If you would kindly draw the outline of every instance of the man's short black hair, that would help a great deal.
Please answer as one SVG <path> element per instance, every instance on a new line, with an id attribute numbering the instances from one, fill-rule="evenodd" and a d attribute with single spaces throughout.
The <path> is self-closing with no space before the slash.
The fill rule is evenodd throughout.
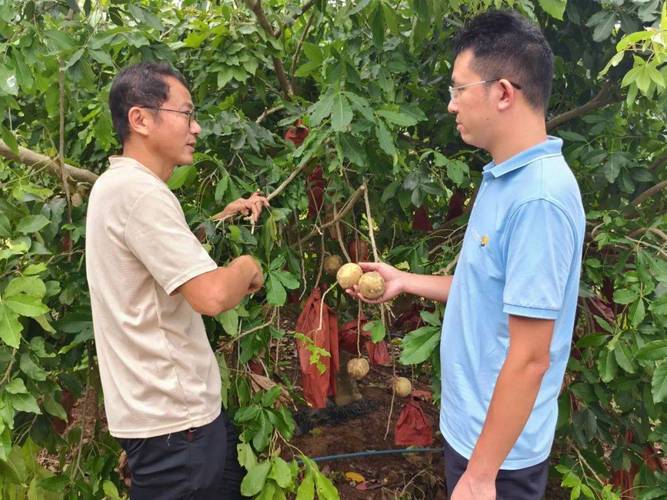
<path id="1" fill-rule="evenodd" d="M 521 91 L 530 105 L 537 109 L 542 109 L 546 111 L 552 88 L 553 72 L 553 52 L 539 28 L 516 12 L 495 10 L 481 14 L 470 20 L 457 36 L 454 43 L 455 56 L 469 49 L 474 57 L 470 67 L 485 80 L 505 78 L 521 86 Z"/>
<path id="2" fill-rule="evenodd" d="M 187 84 L 183 76 L 168 64 L 153 62 L 143 62 L 125 68 L 117 75 L 112 84 L 109 97 L 109 103 L 114 129 L 122 145 L 129 135 L 128 110 L 134 106 L 142 106 L 150 108 L 159 108 L 168 99 L 169 89 L 166 77 L 174 77 L 187 88 Z"/>

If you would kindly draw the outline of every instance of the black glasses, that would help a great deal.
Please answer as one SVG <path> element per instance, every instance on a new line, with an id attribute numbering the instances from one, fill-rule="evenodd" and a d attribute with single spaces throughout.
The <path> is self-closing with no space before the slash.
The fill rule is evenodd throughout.
<path id="1" fill-rule="evenodd" d="M 469 87 L 498 81 L 502 78 L 497 78 L 495 79 L 485 80 L 466 84 L 455 86 L 449 86 L 448 89 L 450 97 L 450 100 L 455 101 L 458 95 L 459 95 L 459 91 Z M 513 82 L 509 81 L 510 84 L 517 89 L 521 89 L 521 86 Z"/>
<path id="2" fill-rule="evenodd" d="M 188 126 L 191 126 L 192 122 L 196 120 L 196 114 L 194 109 L 189 111 L 183 111 L 167 108 L 162 108 L 146 106 L 139 106 L 139 107 L 147 109 L 158 111 L 165 111 L 179 113 L 184 115 L 188 117 Z"/>

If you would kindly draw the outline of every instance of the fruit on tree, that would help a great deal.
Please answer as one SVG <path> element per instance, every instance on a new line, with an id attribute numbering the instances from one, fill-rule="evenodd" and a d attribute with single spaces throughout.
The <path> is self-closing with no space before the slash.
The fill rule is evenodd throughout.
<path id="1" fill-rule="evenodd" d="M 378 272 L 372 271 L 373 272 L 364 273 L 360 278 L 358 282 L 359 290 L 361 294 L 364 298 L 373 300 L 383 296 L 385 289 L 385 283 L 383 277 Z"/>
<path id="2" fill-rule="evenodd" d="M 399 396 L 404 397 L 409 396 L 412 392 L 412 384 L 407 378 L 403 377 L 395 377 L 393 380 L 393 389 L 395 393 Z"/>
<path id="3" fill-rule="evenodd" d="M 324 260 L 324 270 L 330 275 L 335 275 L 341 266 L 342 266 L 343 262 L 340 256 L 336 255 L 329 255 Z"/>
<path id="4" fill-rule="evenodd" d="M 339 268 L 336 275 L 337 281 L 342 288 L 347 289 L 352 287 L 357 284 L 359 280 L 363 273 L 362 269 L 358 264 L 352 263 L 346 263 Z"/>
<path id="5" fill-rule="evenodd" d="M 358 380 L 366 376 L 369 371 L 369 365 L 368 361 L 364 358 L 354 358 L 349 360 L 346 367 L 347 371 L 351 378 Z"/>

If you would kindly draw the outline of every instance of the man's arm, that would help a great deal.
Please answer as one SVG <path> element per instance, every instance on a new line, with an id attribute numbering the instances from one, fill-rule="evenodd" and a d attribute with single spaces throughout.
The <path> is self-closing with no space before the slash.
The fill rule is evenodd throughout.
<path id="1" fill-rule="evenodd" d="M 364 272 L 375 271 L 381 274 L 385 282 L 385 291 L 384 295 L 376 300 L 361 299 L 370 303 L 380 303 L 391 299 L 402 293 L 408 293 L 441 302 L 446 302 L 449 294 L 453 276 L 420 275 L 401 271 L 385 263 L 369 263 L 363 262 L 359 264 L 362 268 Z M 356 285 L 352 295 L 360 297 Z"/>
<path id="2" fill-rule="evenodd" d="M 459 481 L 452 496 L 452 500 L 473 499 L 478 500 L 495 499 L 495 482 L 498 471 L 523 429 L 533 408 L 543 377 L 549 366 L 549 352 L 553 331 L 554 321 L 509 315 L 510 344 L 507 358 L 499 374 L 484 425 L 466 470 Z"/>
<path id="3" fill-rule="evenodd" d="M 179 287 L 174 293 L 181 293 L 197 313 L 213 316 L 233 308 L 240 303 L 244 296 L 258 290 L 263 286 L 264 278 L 260 267 L 252 257 L 246 255 L 236 258 L 227 267 L 220 267 L 215 270 L 201 274 L 191 279 Z"/>

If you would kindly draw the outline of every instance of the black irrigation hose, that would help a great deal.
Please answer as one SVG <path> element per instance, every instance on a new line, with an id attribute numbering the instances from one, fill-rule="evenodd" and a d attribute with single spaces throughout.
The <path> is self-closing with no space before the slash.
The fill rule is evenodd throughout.
<path id="1" fill-rule="evenodd" d="M 423 453 L 444 453 L 444 448 L 405 448 L 401 449 L 372 450 L 350 453 L 309 458 L 315 462 L 321 462 L 369 456 L 389 455 L 396 454 Z M 301 463 L 301 460 L 297 458 L 297 462 Z"/>

